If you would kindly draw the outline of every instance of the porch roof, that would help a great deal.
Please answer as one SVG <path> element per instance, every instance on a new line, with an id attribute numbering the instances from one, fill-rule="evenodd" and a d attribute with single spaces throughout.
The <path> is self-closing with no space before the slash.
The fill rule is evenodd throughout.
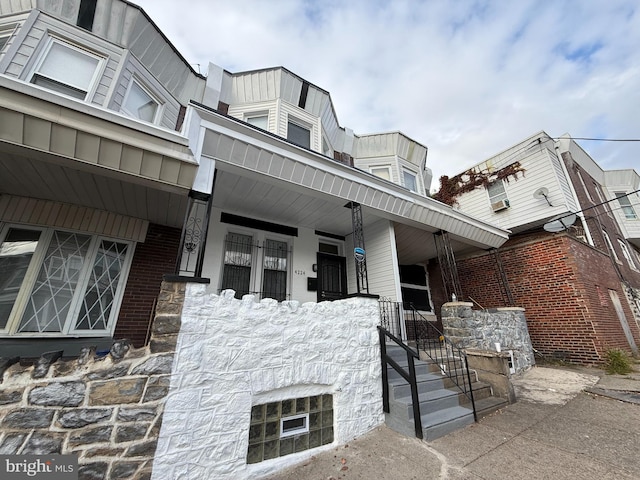
<path id="1" fill-rule="evenodd" d="M 385 218 L 405 227 L 429 233 L 443 230 L 449 232 L 452 239 L 460 244 L 482 248 L 498 247 L 508 239 L 508 231 L 477 220 L 432 199 L 412 192 L 403 187 L 289 142 L 282 138 L 200 105 L 191 105 L 205 130 L 200 148 L 202 156 L 215 160 L 216 174 L 214 193 L 214 205 L 239 211 L 245 215 L 268 219 L 292 225 L 309 227 L 335 234 L 348 235 L 352 230 L 350 211 L 343 207 L 349 202 L 357 202 L 363 206 L 365 224 Z"/>
<path id="2" fill-rule="evenodd" d="M 0 193 L 80 205 L 178 227 L 182 225 L 189 191 L 193 184 L 198 165 L 188 147 L 188 140 L 177 133 L 135 120 L 109 110 L 49 92 L 30 84 L 0 76 L 0 168 L 4 172 L 0 177 Z"/>

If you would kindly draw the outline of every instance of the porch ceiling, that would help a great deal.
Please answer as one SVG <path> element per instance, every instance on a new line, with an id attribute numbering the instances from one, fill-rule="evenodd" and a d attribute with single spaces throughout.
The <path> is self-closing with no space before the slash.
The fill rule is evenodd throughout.
<path id="1" fill-rule="evenodd" d="M 112 212 L 169 226 L 182 227 L 189 190 L 193 183 L 198 166 L 188 146 L 188 140 L 177 133 L 137 121 L 112 111 L 59 95 L 26 83 L 0 76 L 0 190 L 1 194 L 60 202 Z"/>
<path id="2" fill-rule="evenodd" d="M 269 221 L 291 226 L 310 228 L 333 234 L 346 236 L 352 232 L 351 210 L 344 206 L 346 202 L 342 199 L 325 196 L 321 198 L 312 196 L 307 193 L 299 192 L 293 190 L 284 185 L 278 185 L 274 182 L 261 181 L 257 179 L 224 170 L 217 169 L 215 183 L 213 205 L 224 210 L 252 218 Z M 363 212 L 363 219 L 366 225 L 380 219 Z"/>
<path id="3" fill-rule="evenodd" d="M 290 184 L 277 185 L 274 180 L 266 177 L 254 178 L 229 171 L 229 166 L 221 165 L 226 170 L 217 170 L 214 192 L 214 206 L 223 210 L 252 218 L 293 226 L 309 228 L 329 233 L 346 236 L 352 233 L 351 210 L 344 207 L 346 200 L 325 196 L 321 198 L 306 192 L 292 190 Z M 395 235 L 399 262 L 403 264 L 421 263 L 437 256 L 433 234 L 439 230 L 432 226 L 424 225 L 420 227 L 394 222 Z M 381 219 L 380 213 L 371 208 L 363 207 L 363 221 L 365 228 Z M 452 247 L 457 254 L 480 249 L 451 236 Z"/>
<path id="4" fill-rule="evenodd" d="M 41 199 L 77 205 L 116 213 L 145 220 L 167 226 L 182 227 L 187 204 L 187 191 L 177 191 L 159 190 L 150 185 L 130 183 L 125 175 L 112 173 L 108 176 L 96 173 L 80 168 L 72 168 L 67 161 L 37 152 L 29 151 L 18 154 L 14 146 L 0 143 L 0 194 Z"/>

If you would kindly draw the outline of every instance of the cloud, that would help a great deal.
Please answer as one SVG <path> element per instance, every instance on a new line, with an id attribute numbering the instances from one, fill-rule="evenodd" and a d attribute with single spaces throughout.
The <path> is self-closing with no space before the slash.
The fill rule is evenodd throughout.
<path id="1" fill-rule="evenodd" d="M 187 4 L 168 0 L 142 0 L 138 2 L 187 59 L 205 69 L 209 61 L 235 72 L 281 65 L 331 93 L 340 124 L 360 133 L 400 130 L 429 147 L 428 163 L 435 175 L 454 174 L 542 130 L 555 137 L 567 132 L 577 137 L 640 138 L 636 117 L 640 104 L 640 15 L 633 0 L 609 0 L 540 2 L 533 0 L 515 2 L 485 1 L 354 0 L 350 1 L 275 0 L 267 2 L 252 0 L 221 1 L 191 0 Z M 640 143 L 608 143 L 583 141 L 581 145 L 606 169 L 636 167 Z"/>

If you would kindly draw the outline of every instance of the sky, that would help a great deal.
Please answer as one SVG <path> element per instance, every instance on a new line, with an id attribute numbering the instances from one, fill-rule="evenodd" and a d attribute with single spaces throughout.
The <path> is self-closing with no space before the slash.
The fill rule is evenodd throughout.
<path id="1" fill-rule="evenodd" d="M 233 73 L 280 65 L 330 93 L 340 125 L 360 134 L 400 131 L 429 148 L 427 165 L 434 173 L 433 189 L 441 175 L 452 176 L 516 144 L 542 129 L 553 138 L 568 133 L 574 137 L 614 139 L 640 139 L 640 3 L 635 0 L 489 0 L 485 1 L 387 0 L 132 0 L 141 6 L 192 66 L 206 76 L 209 61 Z M 604 169 L 640 168 L 640 142 L 577 141 Z"/>

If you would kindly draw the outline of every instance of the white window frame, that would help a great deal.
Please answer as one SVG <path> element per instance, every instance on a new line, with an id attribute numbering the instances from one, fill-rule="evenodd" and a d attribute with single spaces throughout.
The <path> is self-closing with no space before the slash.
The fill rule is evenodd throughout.
<path id="1" fill-rule="evenodd" d="M 418 173 L 410 169 L 403 167 L 402 170 L 402 185 L 409 190 L 415 193 L 418 193 L 419 189 Z M 407 175 L 408 175 L 412 176 L 415 184 L 415 189 L 411 188 L 407 185 L 406 176 Z"/>
<path id="2" fill-rule="evenodd" d="M 244 121 L 258 128 L 260 128 L 266 131 L 270 131 L 269 128 L 269 111 L 261 111 L 257 112 L 244 113 Z M 266 128 L 262 128 L 262 127 L 251 122 L 251 120 L 258 118 L 266 118 Z"/>
<path id="3" fill-rule="evenodd" d="M 595 182 L 593 182 L 594 188 L 601 204 L 603 204 L 602 207 L 609 217 L 613 218 L 613 217 L 609 204 L 605 203 L 604 195 L 599 185 Z"/>
<path id="4" fill-rule="evenodd" d="M 225 262 L 226 246 L 226 239 L 229 234 L 235 234 L 248 236 L 252 237 L 251 268 L 249 284 L 249 294 L 254 295 L 257 299 L 268 298 L 261 295 L 264 291 L 263 281 L 264 277 L 264 247 L 266 240 L 272 240 L 286 243 L 287 247 L 286 283 L 285 296 L 286 300 L 291 297 L 293 276 L 292 274 L 293 254 L 292 250 L 293 242 L 292 237 L 275 233 L 259 230 L 248 229 L 234 226 L 226 231 L 222 239 L 222 256 L 218 287 L 218 291 L 223 290 L 223 282 Z"/>
<path id="5" fill-rule="evenodd" d="M 638 271 L 638 269 L 634 262 L 630 252 L 625 242 L 618 238 L 618 242 L 621 248 L 622 253 L 630 267 L 634 270 Z"/>
<path id="6" fill-rule="evenodd" d="M 370 166 L 369 168 L 369 172 L 373 175 L 384 180 L 391 181 L 392 181 L 392 173 L 391 166 L 389 165 L 379 165 L 377 166 Z M 385 178 L 375 173 L 376 170 L 386 170 L 387 174 L 388 174 L 388 178 Z"/>
<path id="7" fill-rule="evenodd" d="M 486 187 L 486 189 L 490 203 L 492 204 L 497 202 L 501 200 L 508 200 L 508 196 L 505 181 L 501 179 L 497 179 L 490 182 Z M 498 193 L 492 193 L 491 188 L 495 185 L 502 185 L 502 191 Z"/>
<path id="8" fill-rule="evenodd" d="M 323 134 L 322 139 L 322 151 L 323 155 L 328 156 L 326 157 L 334 158 L 334 151 L 329 141 L 327 139 Z"/>
<path id="9" fill-rule="evenodd" d="M 147 122 L 146 120 L 141 119 L 126 107 L 127 102 L 134 84 L 138 86 L 144 93 L 148 95 L 151 100 L 155 102 L 157 108 L 155 112 L 154 118 L 148 123 L 157 124 L 162 117 L 162 113 L 164 108 L 164 104 L 157 95 L 140 80 L 136 76 L 132 76 L 128 86 L 120 108 L 122 112 L 137 120 Z"/>
<path id="10" fill-rule="evenodd" d="M 626 220 L 637 220 L 638 216 L 634 209 L 630 199 L 626 192 L 614 192 L 623 215 Z"/>
<path id="11" fill-rule="evenodd" d="M 0 26 L 0 53 L 4 52 L 5 48 L 11 39 L 17 28 L 19 24 L 9 24 Z"/>
<path id="12" fill-rule="evenodd" d="M 88 101 L 94 94 L 98 84 L 98 80 L 103 72 L 107 57 L 72 43 L 50 35 L 46 41 L 47 42 L 45 46 L 29 76 L 29 82 L 48 91 L 67 96 L 82 101 Z M 71 95 L 36 84 L 35 80 L 37 76 L 47 79 L 66 87 L 70 90 L 81 92 L 85 91 L 83 88 L 63 82 L 59 80 L 39 73 L 51 50 L 55 44 L 57 44 L 97 60 L 96 66 L 86 91 L 85 96 L 81 98 Z"/>
<path id="13" fill-rule="evenodd" d="M 303 434 L 309 432 L 309 412 L 305 413 L 286 417 L 281 417 L 280 422 L 280 438 L 286 438 L 292 436 Z M 289 430 L 285 432 L 284 427 L 285 422 L 298 419 L 304 419 L 303 426 L 298 428 Z"/>
<path id="14" fill-rule="evenodd" d="M 68 230 L 55 227 L 35 227 L 19 224 L 4 224 L 0 229 L 0 245 L 4 240 L 10 228 L 39 231 L 40 235 L 37 246 L 30 261 L 6 325 L 4 329 L 0 329 L 0 337 L 35 337 L 102 336 L 113 335 L 115 328 L 134 253 L 135 242 L 92 234 L 87 232 Z M 42 332 L 18 332 L 27 304 L 46 256 L 54 231 L 83 235 L 90 237 L 89 246 L 86 253 L 86 259 L 82 267 L 64 323 L 62 331 Z M 105 329 L 74 329 L 90 279 L 91 272 L 102 241 L 114 242 L 127 245 L 127 252 L 123 262 L 110 313 L 106 323 L 109 327 Z M 70 273 L 66 267 L 58 276 L 60 280 Z M 71 254 L 70 259 L 78 256 Z"/>
<path id="15" fill-rule="evenodd" d="M 610 249 L 610 251 L 614 258 L 617 263 L 621 263 L 614 248 L 610 238 L 608 234 L 605 230 L 602 230 L 603 236 L 607 245 Z"/>
<path id="16" fill-rule="evenodd" d="M 318 237 L 318 252 L 320 252 L 320 243 L 329 246 L 333 246 L 337 248 L 337 252 L 336 256 L 344 256 L 344 242 L 339 240 L 329 239 L 325 237 Z M 325 253 L 331 255 L 331 253 L 323 252 L 320 253 Z"/>
<path id="17" fill-rule="evenodd" d="M 286 137 L 288 141 L 302 148 L 307 148 L 313 150 L 314 141 L 314 130 L 313 126 L 307 122 L 303 121 L 292 115 L 287 115 L 287 128 Z M 300 145 L 296 143 L 289 139 L 289 125 L 292 124 L 309 132 L 309 146 Z"/>
<path id="18" fill-rule="evenodd" d="M 588 199 L 591 203 L 594 203 L 593 198 L 592 198 L 580 171 L 577 171 L 577 173 L 579 180 Z"/>

